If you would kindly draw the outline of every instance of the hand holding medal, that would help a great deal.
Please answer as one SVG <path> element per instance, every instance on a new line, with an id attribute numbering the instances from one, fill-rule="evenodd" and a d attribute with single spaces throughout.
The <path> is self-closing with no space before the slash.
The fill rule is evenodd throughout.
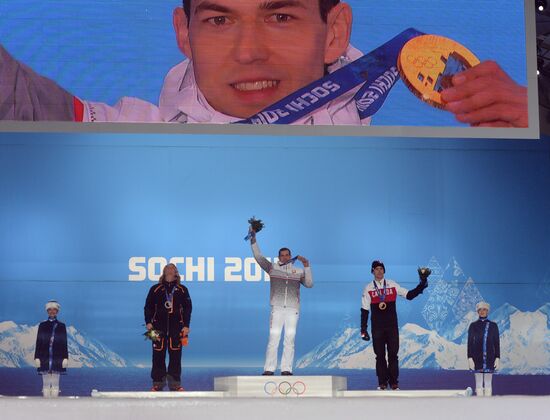
<path id="1" fill-rule="evenodd" d="M 452 87 L 452 77 L 456 74 L 475 66 L 480 63 L 479 59 L 465 47 L 452 39 L 436 35 L 424 35 L 413 38 L 406 43 L 399 54 L 398 65 L 400 76 L 411 92 L 423 101 L 437 108 L 444 108 L 445 104 L 441 97 L 441 92 L 446 89 Z"/>
<path id="2" fill-rule="evenodd" d="M 256 233 L 260 232 L 264 227 L 264 223 L 259 219 L 256 219 L 254 216 L 248 220 L 249 226 L 249 231 L 247 235 L 245 236 L 244 240 L 247 241 L 254 237 L 255 237 Z"/>
<path id="3" fill-rule="evenodd" d="M 518 84 L 496 63 L 492 61 L 481 62 L 470 50 L 454 40 L 438 35 L 421 35 L 409 40 L 400 51 L 397 64 L 401 78 L 412 93 L 425 102 L 434 107 L 446 110 L 456 115 L 457 121 L 479 127 L 528 127 L 528 101 L 527 88 Z"/>

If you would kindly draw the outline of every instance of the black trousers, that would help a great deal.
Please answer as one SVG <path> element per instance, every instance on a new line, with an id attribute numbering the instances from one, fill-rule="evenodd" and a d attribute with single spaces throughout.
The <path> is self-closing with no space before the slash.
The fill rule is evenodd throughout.
<path id="1" fill-rule="evenodd" d="M 376 371 L 379 385 L 385 385 L 389 383 L 391 385 L 398 385 L 398 379 L 399 371 L 398 362 L 399 340 L 399 332 L 397 326 L 394 327 L 372 328 L 373 349 L 376 356 Z M 387 351 L 387 361 L 386 358 L 386 349 Z"/>
<path id="2" fill-rule="evenodd" d="M 182 350 L 180 340 L 168 337 L 164 337 L 159 341 L 153 343 L 152 365 L 151 376 L 154 384 L 164 387 L 165 381 L 167 381 L 170 388 L 174 388 L 180 386 L 181 382 L 181 360 Z M 168 370 L 166 367 L 166 353 L 168 351 L 169 359 Z"/>

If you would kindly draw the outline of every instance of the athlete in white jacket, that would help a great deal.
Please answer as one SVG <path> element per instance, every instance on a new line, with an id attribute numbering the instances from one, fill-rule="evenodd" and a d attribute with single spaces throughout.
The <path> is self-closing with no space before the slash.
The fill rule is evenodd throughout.
<path id="1" fill-rule="evenodd" d="M 281 375 L 292 375 L 292 371 L 294 356 L 294 343 L 300 308 L 300 289 L 302 285 L 308 288 L 313 287 L 313 280 L 309 261 L 303 256 L 295 257 L 304 265 L 303 269 L 294 265 L 291 256 L 291 251 L 287 248 L 280 248 L 277 262 L 272 263 L 263 256 L 256 241 L 256 234 L 251 230 L 251 245 L 254 257 L 263 270 L 270 275 L 270 301 L 271 309 L 269 338 L 263 375 L 273 375 L 277 365 L 277 353 L 283 326 L 285 331 L 281 364 Z"/>

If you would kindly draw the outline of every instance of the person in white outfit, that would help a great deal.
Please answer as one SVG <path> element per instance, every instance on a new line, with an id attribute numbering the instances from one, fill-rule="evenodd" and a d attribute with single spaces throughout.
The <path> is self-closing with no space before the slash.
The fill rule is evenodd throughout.
<path id="1" fill-rule="evenodd" d="M 59 382 L 60 374 L 65 373 L 68 365 L 68 351 L 66 327 L 64 323 L 58 321 L 57 316 L 60 309 L 60 305 L 57 301 L 51 300 L 46 303 L 45 308 L 48 314 L 48 319 L 39 324 L 35 349 L 34 360 L 38 373 L 42 375 L 43 383 L 42 393 L 45 398 L 54 397 L 58 397 L 60 391 Z"/>
<path id="2" fill-rule="evenodd" d="M 257 243 L 255 233 L 251 228 L 251 245 L 254 257 L 261 268 L 270 275 L 270 302 L 271 308 L 269 338 L 267 348 L 263 375 L 273 376 L 277 366 L 277 354 L 283 327 L 284 331 L 283 351 L 280 368 L 282 376 L 292 375 L 294 357 L 295 339 L 300 309 L 300 289 L 301 285 L 309 288 L 313 288 L 313 279 L 309 261 L 303 256 L 292 257 L 289 248 L 280 248 L 278 256 L 278 261 L 273 263 L 263 256 Z M 294 263 L 298 259 L 303 265 L 304 269 L 297 267 Z"/>

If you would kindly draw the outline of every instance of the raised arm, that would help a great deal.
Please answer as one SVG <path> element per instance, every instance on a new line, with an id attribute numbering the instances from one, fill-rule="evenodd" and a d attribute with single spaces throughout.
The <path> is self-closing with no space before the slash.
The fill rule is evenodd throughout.
<path id="1" fill-rule="evenodd" d="M 36 73 L 32 69 L 16 60 L 0 44 L 0 120 L 35 121 L 75 121 L 75 103 L 80 104 L 80 101 L 53 81 Z"/>
<path id="2" fill-rule="evenodd" d="M 257 243 L 255 235 L 253 235 L 250 240 L 251 242 L 251 246 L 254 257 L 256 261 L 260 266 L 263 270 L 269 273 L 270 272 L 272 267 L 272 263 L 269 261 L 263 256 Z"/>
<path id="3" fill-rule="evenodd" d="M 423 293 L 424 289 L 428 288 L 428 278 L 431 273 L 430 269 L 419 268 L 418 272 L 420 280 L 419 284 L 413 289 L 409 291 L 403 288 L 396 284 L 397 293 L 402 296 L 406 297 L 407 300 L 412 300 L 418 296 Z"/>

